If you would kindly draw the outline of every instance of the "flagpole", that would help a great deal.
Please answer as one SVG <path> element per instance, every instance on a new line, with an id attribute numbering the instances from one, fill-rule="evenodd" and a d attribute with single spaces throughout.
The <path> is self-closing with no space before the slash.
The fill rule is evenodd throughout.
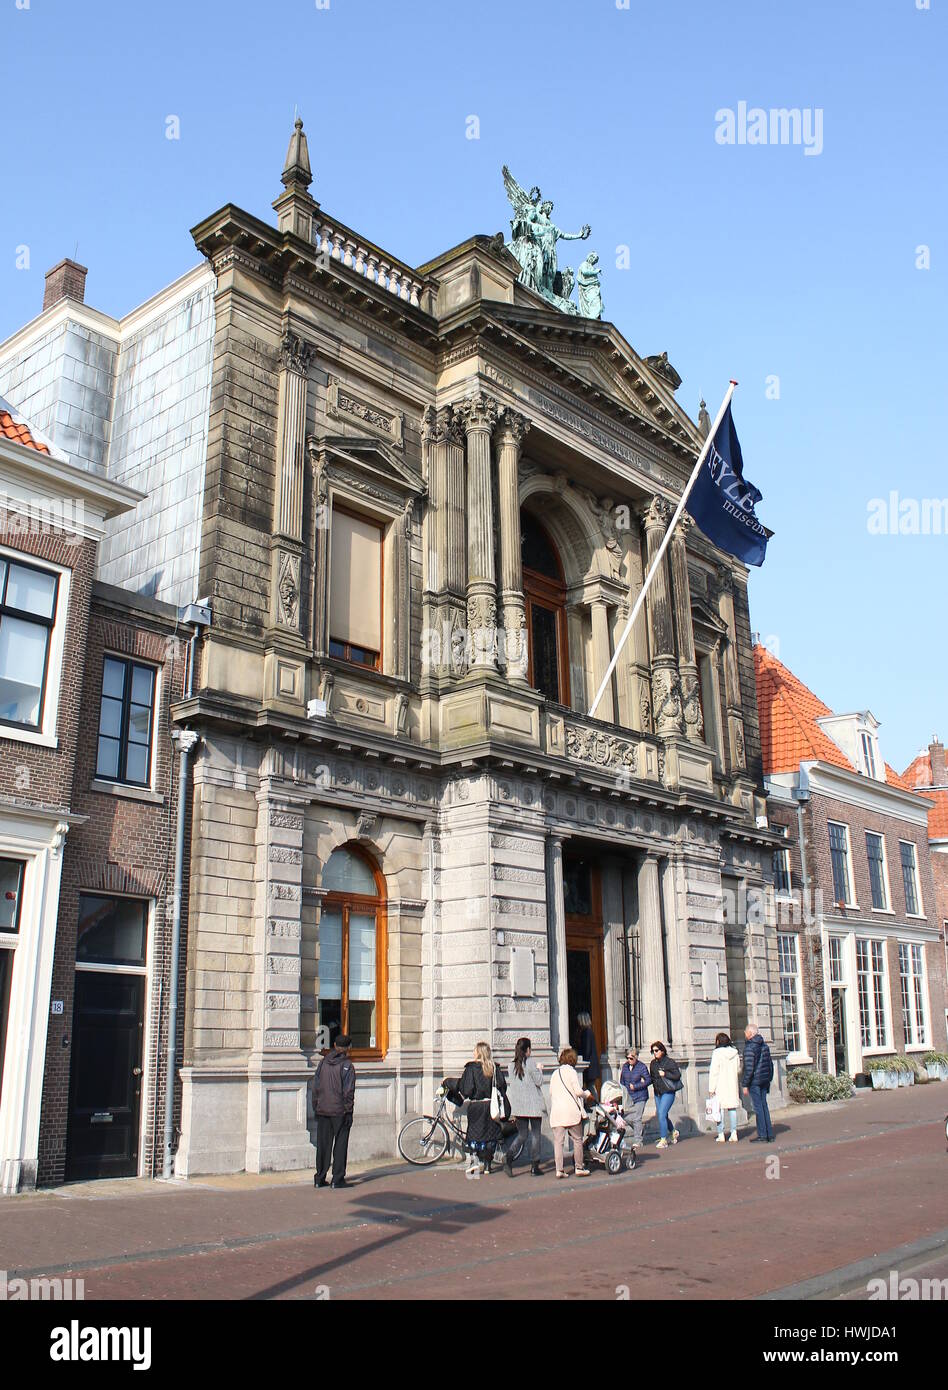
<path id="1" fill-rule="evenodd" d="M 605 674 L 588 711 L 589 716 L 593 717 L 607 687 L 622 651 L 644 602 L 647 592 L 660 564 L 674 529 L 684 510 L 688 496 L 699 476 L 714 437 L 731 400 L 737 381 L 731 379 L 726 395 L 706 438 L 695 465 L 660 545 L 646 574 L 644 581 Z"/>

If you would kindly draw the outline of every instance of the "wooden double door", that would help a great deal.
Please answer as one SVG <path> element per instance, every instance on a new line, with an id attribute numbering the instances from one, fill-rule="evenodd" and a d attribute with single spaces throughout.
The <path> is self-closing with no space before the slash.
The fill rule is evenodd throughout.
<path id="1" fill-rule="evenodd" d="M 566 970 L 570 1044 L 580 1052 L 580 1016 L 588 1014 L 599 1055 L 607 1049 L 607 1023 L 604 963 L 604 936 L 601 901 L 601 883 L 598 864 L 583 856 L 563 855 L 566 937 Z"/>

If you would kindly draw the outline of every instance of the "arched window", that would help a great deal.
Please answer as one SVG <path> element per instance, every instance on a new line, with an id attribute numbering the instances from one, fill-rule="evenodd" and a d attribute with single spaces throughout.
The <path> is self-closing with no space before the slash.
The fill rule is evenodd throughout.
<path id="1" fill-rule="evenodd" d="M 319 926 L 318 1023 L 328 1029 L 330 1045 L 341 1032 L 351 1036 L 354 1053 L 367 1057 L 382 1057 L 386 1047 L 386 922 L 383 878 L 366 853 L 359 846 L 347 845 L 332 851 L 323 871 L 321 885 L 324 892 Z"/>
<path id="2" fill-rule="evenodd" d="M 530 513 L 521 512 L 521 548 L 528 643 L 528 680 L 533 687 L 551 700 L 566 705 L 570 703 L 566 609 L 566 591 L 562 570 L 556 550 L 543 527 Z"/>

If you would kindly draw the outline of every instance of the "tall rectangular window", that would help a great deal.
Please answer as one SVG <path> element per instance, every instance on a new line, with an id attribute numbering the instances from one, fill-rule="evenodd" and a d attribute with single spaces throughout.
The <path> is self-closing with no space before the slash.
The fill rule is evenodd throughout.
<path id="1" fill-rule="evenodd" d="M 829 975 L 831 984 L 844 984 L 843 947 L 843 939 L 837 936 L 830 936 L 828 940 L 829 954 Z"/>
<path id="2" fill-rule="evenodd" d="M 900 856 L 907 914 L 918 915 L 920 910 L 918 888 L 916 856 L 915 845 L 910 842 L 900 841 Z"/>
<path id="3" fill-rule="evenodd" d="M 900 984 L 904 1035 L 906 1045 L 928 1045 L 927 1014 L 925 1004 L 923 949 L 919 943 L 899 943 Z"/>
<path id="4" fill-rule="evenodd" d="M 329 655 L 372 669 L 381 669 L 382 577 L 382 529 L 379 524 L 353 515 L 334 505 L 332 515 L 329 621 Z"/>
<path id="5" fill-rule="evenodd" d="M 787 894 L 791 893 L 790 853 L 788 848 L 780 846 L 774 850 L 773 866 L 774 874 L 774 886 L 776 894 Z M 773 829 L 786 837 L 788 832 L 786 826 L 774 826 Z"/>
<path id="6" fill-rule="evenodd" d="M 862 1046 L 885 1048 L 888 1042 L 887 1012 L 885 1002 L 885 966 L 884 945 L 883 941 L 856 938 L 857 986 Z"/>
<path id="7" fill-rule="evenodd" d="M 0 722 L 28 729 L 42 729 L 51 636 L 55 622 L 59 579 L 57 575 L 31 565 L 0 558 Z"/>
<path id="8" fill-rule="evenodd" d="M 798 939 L 795 934 L 778 934 L 778 968 L 781 1000 L 783 1012 L 785 1044 L 788 1053 L 799 1053 L 803 1051 L 800 1021 L 801 1016 L 800 999 L 800 977 Z"/>
<path id="9" fill-rule="evenodd" d="M 154 668 L 121 658 L 106 656 L 104 660 L 96 768 L 96 777 L 137 786 L 150 785 L 152 736 L 156 672 Z"/>
<path id="10" fill-rule="evenodd" d="M 0 859 L 0 1097 L 2 1088 L 12 978 L 15 960 L 16 933 L 19 929 L 24 869 L 23 862 L 9 859 Z"/>
<path id="11" fill-rule="evenodd" d="M 884 910 L 888 907 L 885 878 L 884 853 L 884 840 L 881 834 L 866 831 L 866 838 L 868 865 L 873 909 Z"/>
<path id="12" fill-rule="evenodd" d="M 848 828 L 845 824 L 828 822 L 834 894 L 835 903 L 851 904 L 850 888 Z"/>
<path id="13" fill-rule="evenodd" d="M 867 773 L 871 778 L 875 778 L 876 774 L 874 757 L 871 738 L 867 733 L 861 732 L 861 742 L 864 765 Z"/>

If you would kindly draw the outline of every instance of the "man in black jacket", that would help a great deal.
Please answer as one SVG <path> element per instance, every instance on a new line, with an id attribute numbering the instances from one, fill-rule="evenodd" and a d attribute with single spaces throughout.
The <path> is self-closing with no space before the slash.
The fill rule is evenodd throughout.
<path id="1" fill-rule="evenodd" d="M 313 1085 L 313 1104 L 317 1130 L 317 1170 L 313 1180 L 316 1187 L 325 1187 L 330 1163 L 332 1163 L 332 1188 L 340 1188 L 348 1185 L 345 1178 L 349 1133 L 352 1125 L 356 1074 L 349 1056 L 351 1040 L 347 1034 L 338 1034 L 332 1051 L 322 1061 L 316 1073 Z"/>
<path id="2" fill-rule="evenodd" d="M 768 1098 L 769 1089 L 774 1073 L 772 1060 L 769 1048 L 756 1026 L 750 1023 L 745 1030 L 746 1043 L 743 1062 L 742 1084 L 745 1096 L 749 1095 L 756 1113 L 757 1137 L 749 1142 L 773 1143 L 775 1138 L 769 1111 Z"/>

